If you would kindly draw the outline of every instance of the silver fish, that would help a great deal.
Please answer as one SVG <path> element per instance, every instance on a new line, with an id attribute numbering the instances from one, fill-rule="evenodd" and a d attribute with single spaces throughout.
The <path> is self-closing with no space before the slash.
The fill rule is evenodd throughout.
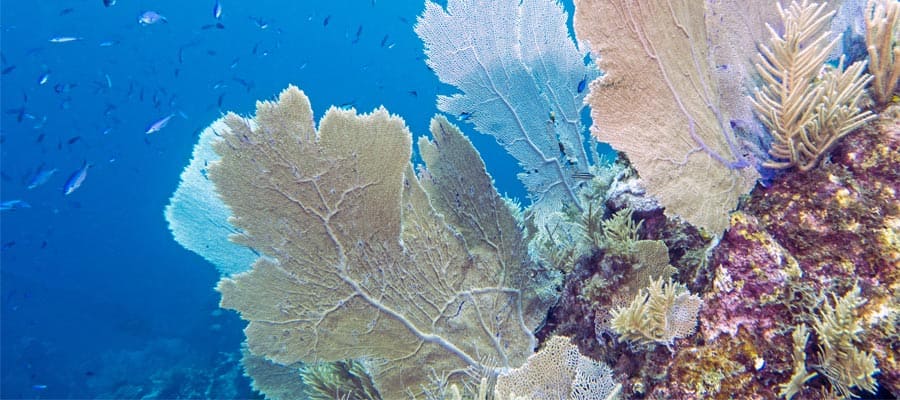
<path id="1" fill-rule="evenodd" d="M 52 43 L 64 43 L 77 41 L 82 39 L 78 37 L 62 36 L 58 36 L 50 39 L 48 40 Z"/>
<path id="2" fill-rule="evenodd" d="M 221 4 L 219 0 L 216 0 L 215 5 L 214 3 L 213 14 L 214 18 L 219 19 L 221 19 L 222 13 L 222 8 Z"/>
<path id="3" fill-rule="evenodd" d="M 3 201 L 0 205 L 0 211 L 5 211 L 26 208 L 31 208 L 30 204 L 24 201 L 25 200 L 21 200 L 15 199 L 17 200 L 13 200 Z"/>
<path id="4" fill-rule="evenodd" d="M 63 188 L 64 195 L 68 195 L 72 193 L 76 190 L 82 185 L 86 178 L 88 169 L 92 166 L 85 161 L 83 166 L 74 172 L 72 174 L 67 180 Z"/>
<path id="5" fill-rule="evenodd" d="M 55 168 L 47 170 L 41 170 L 37 173 L 35 175 L 29 182 L 27 188 L 32 189 L 36 188 L 46 183 L 53 175 L 58 170 Z"/>
<path id="6" fill-rule="evenodd" d="M 150 25 L 155 24 L 161 22 L 167 22 L 167 18 L 164 16 L 152 10 L 148 10 L 143 13 L 139 16 L 138 22 L 143 25 Z"/>
<path id="7" fill-rule="evenodd" d="M 173 113 L 154 122 L 149 125 L 144 134 L 151 134 L 159 131 L 163 129 L 168 123 L 175 114 Z"/>

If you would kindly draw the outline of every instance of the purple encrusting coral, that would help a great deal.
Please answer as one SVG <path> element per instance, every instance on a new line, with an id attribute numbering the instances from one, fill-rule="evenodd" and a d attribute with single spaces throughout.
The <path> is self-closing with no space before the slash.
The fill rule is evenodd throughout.
<path id="1" fill-rule="evenodd" d="M 573 336 L 583 353 L 613 365 L 617 377 L 623 381 L 624 398 L 707 399 L 778 399 L 781 384 L 788 383 L 793 372 L 791 333 L 797 324 L 808 324 L 812 333 L 805 349 L 807 370 L 818 373 L 793 399 L 818 399 L 834 390 L 820 370 L 819 337 L 811 323 L 832 296 L 841 297 L 857 284 L 866 302 L 856 310 L 861 332 L 856 347 L 875 356 L 880 373 L 876 375 L 880 391 L 876 394 L 855 391 L 858 396 L 900 396 L 900 268 L 900 152 L 900 106 L 882 112 L 882 119 L 846 136 L 833 150 L 830 161 L 809 172 L 790 171 L 779 176 L 767 187 L 757 187 L 731 219 L 730 226 L 704 266 L 698 260 L 705 239 L 689 226 L 664 217 L 661 212 L 646 212 L 635 216 L 644 221 L 641 238 L 666 241 L 671 263 L 677 267 L 676 279 L 704 297 L 696 335 L 677 340 L 671 351 L 662 346 L 638 347 L 616 342 L 615 335 L 602 328 L 609 309 L 622 302 L 609 290 L 592 293 L 585 289 L 595 277 L 614 282 L 628 267 L 623 261 L 606 254 L 596 254 L 568 277 L 561 299 L 549 317 L 542 336 L 552 331 Z"/>
<path id="2" fill-rule="evenodd" d="M 710 265 L 714 277 L 704 292 L 705 305 L 700 314 L 700 330 L 693 342 L 680 344 L 668 364 L 668 378 L 650 392 L 662 398 L 775 398 L 779 392 L 778 384 L 787 382 L 792 372 L 790 332 L 797 323 L 809 323 L 824 301 L 831 301 L 832 294 L 839 297 L 858 284 L 866 303 L 856 310 L 860 327 L 858 349 L 874 355 L 881 373 L 876 376 L 884 394 L 900 395 L 900 332 L 897 327 L 900 300 L 900 202 L 897 194 L 900 189 L 900 124 L 895 109 L 886 111 L 881 121 L 844 137 L 831 156 L 832 161 L 806 173 L 790 172 L 780 176 L 769 188 L 756 188 L 740 212 L 733 214 L 730 227 L 715 251 Z M 810 381 L 795 399 L 819 398 L 832 388 L 821 374 Z M 807 367 L 814 372 L 819 361 L 818 340 L 814 332 L 806 349 Z"/>

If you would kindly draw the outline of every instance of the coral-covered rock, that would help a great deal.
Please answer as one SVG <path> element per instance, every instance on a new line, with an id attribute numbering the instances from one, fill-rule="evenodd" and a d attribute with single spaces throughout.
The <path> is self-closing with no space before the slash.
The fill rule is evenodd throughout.
<path id="1" fill-rule="evenodd" d="M 896 326 L 900 318 L 900 202 L 897 195 L 900 187 L 900 121 L 889 109 L 879 122 L 849 135 L 836 147 L 830 161 L 809 172 L 789 172 L 780 176 L 768 187 L 757 187 L 740 212 L 733 214 L 730 227 L 715 250 L 709 266 L 713 277 L 705 289 L 699 336 L 694 338 L 695 345 L 679 345 L 665 367 L 669 377 L 648 391 L 659 398 L 775 398 L 778 394 L 778 384 L 787 382 L 792 374 L 791 332 L 795 324 L 809 323 L 822 308 L 822 304 L 858 285 L 865 301 L 855 312 L 861 329 L 857 345 L 860 350 L 874 355 L 881 373 L 876 375 L 880 388 L 877 394 L 855 391 L 857 395 L 900 396 L 900 335 Z M 820 370 L 794 399 L 818 398 L 835 390 Z M 813 373 L 820 362 L 819 339 L 814 331 L 806 351 L 807 364 Z"/>

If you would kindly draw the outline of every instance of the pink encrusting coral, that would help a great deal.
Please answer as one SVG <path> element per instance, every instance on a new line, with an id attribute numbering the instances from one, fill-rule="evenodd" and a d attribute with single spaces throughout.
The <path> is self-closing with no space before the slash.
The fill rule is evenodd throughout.
<path id="1" fill-rule="evenodd" d="M 700 334 L 692 346 L 679 346 L 668 365 L 669 377 L 651 392 L 666 398 L 775 398 L 778 385 L 788 381 L 792 373 L 791 334 L 796 324 L 809 324 L 825 312 L 827 306 L 858 285 L 864 303 L 855 309 L 856 324 L 861 328 L 856 346 L 860 354 L 873 354 L 881 375 L 874 375 L 884 393 L 900 394 L 900 360 L 897 355 L 900 333 L 896 328 L 900 315 L 900 241 L 900 203 L 897 196 L 900 184 L 900 126 L 895 109 L 884 111 L 881 121 L 847 136 L 836 149 L 831 161 L 810 172 L 785 174 L 766 188 L 760 187 L 752 193 L 742 211 L 732 215 L 731 226 L 716 249 L 710 266 L 716 271 L 705 293 L 700 319 Z M 824 375 L 822 355 L 823 333 L 811 329 L 810 343 L 806 348 L 806 363 L 811 372 L 819 371 L 818 376 L 810 379 L 794 399 L 821 398 L 822 393 L 837 394 L 837 389 Z"/>

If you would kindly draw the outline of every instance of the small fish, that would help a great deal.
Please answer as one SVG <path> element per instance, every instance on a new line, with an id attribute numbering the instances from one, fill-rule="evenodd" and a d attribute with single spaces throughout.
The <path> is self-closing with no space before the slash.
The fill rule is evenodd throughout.
<path id="1" fill-rule="evenodd" d="M 327 27 L 331 18 L 331 15 L 327 15 L 323 20 L 323 27 Z"/>
<path id="2" fill-rule="evenodd" d="M 167 18 L 164 16 L 152 10 L 149 10 L 144 12 L 139 16 L 138 21 L 141 25 L 152 25 L 160 22 L 167 23 Z"/>
<path id="3" fill-rule="evenodd" d="M 63 189 L 64 195 L 69 195 L 78 189 L 84 182 L 86 178 L 88 170 L 91 166 L 91 164 L 89 164 L 85 161 L 79 169 L 72 173 L 65 183 Z"/>
<path id="4" fill-rule="evenodd" d="M 81 139 L 81 136 L 75 136 L 69 139 L 68 138 L 67 144 L 71 145 L 77 142 Z"/>
<path id="5" fill-rule="evenodd" d="M 380 47 L 384 47 L 389 37 L 390 36 L 386 34 L 383 38 L 380 43 Z"/>
<path id="6" fill-rule="evenodd" d="M 355 44 L 359 42 L 363 30 L 363 26 L 361 25 L 360 25 L 357 30 L 354 39 L 350 42 L 353 44 Z"/>
<path id="7" fill-rule="evenodd" d="M 262 18 L 256 17 L 252 17 L 251 15 L 250 19 L 254 21 L 258 28 L 262 30 L 267 29 L 269 25 Z"/>
<path id="8" fill-rule="evenodd" d="M 225 25 L 220 22 L 218 22 L 214 24 L 208 24 L 201 26 L 201 30 L 208 30 L 213 28 L 220 29 L 225 29 Z"/>
<path id="9" fill-rule="evenodd" d="M 149 125 L 144 134 L 150 134 L 161 131 L 168 124 L 172 117 L 174 117 L 175 113 L 172 113 L 167 116 L 155 121 Z"/>
<path id="10" fill-rule="evenodd" d="M 222 13 L 222 8 L 221 4 L 219 0 L 216 0 L 213 9 L 213 14 L 214 18 L 219 19 L 221 19 Z"/>
<path id="11" fill-rule="evenodd" d="M 72 13 L 74 10 L 74 8 L 66 8 L 62 10 L 59 13 L 60 16 L 66 15 Z"/>
<path id="12" fill-rule="evenodd" d="M 579 82 L 577 86 L 577 91 L 578 93 L 582 93 L 585 90 L 587 82 L 586 77 L 579 81 Z"/>
<path id="13" fill-rule="evenodd" d="M 34 189 L 44 184 L 57 172 L 57 168 L 51 169 L 42 169 L 38 171 L 35 175 L 29 182 L 27 188 L 28 190 Z"/>
<path id="14" fill-rule="evenodd" d="M 64 36 L 57 36 L 49 39 L 49 42 L 54 43 L 65 43 L 77 41 L 82 39 L 80 37 Z"/>
<path id="15" fill-rule="evenodd" d="M 49 72 L 45 72 L 39 77 L 38 82 L 39 85 L 45 85 L 49 80 L 50 74 Z"/>
<path id="16" fill-rule="evenodd" d="M 590 180 L 594 178 L 594 175 L 588 172 L 576 172 L 572 174 L 572 179 Z"/>
<path id="17" fill-rule="evenodd" d="M 0 74 L 5 75 L 11 72 L 16 69 L 16 65 L 12 65 L 2 69 L 2 73 L 0 73 Z"/>
<path id="18" fill-rule="evenodd" d="M 42 129 L 44 126 L 47 120 L 47 116 L 45 114 L 44 116 L 34 124 L 32 128 L 36 130 Z"/>
<path id="19" fill-rule="evenodd" d="M 27 208 L 31 208 L 31 205 L 25 201 L 16 199 L 17 200 L 13 200 L 3 201 L 0 205 L 0 211 L 6 211 Z"/>
<path id="20" fill-rule="evenodd" d="M 105 7 L 110 7 L 115 5 L 117 1 L 115 0 L 103 0 L 103 3 Z"/>
<path id="21" fill-rule="evenodd" d="M 115 45 L 119 43 L 119 41 L 117 40 L 107 40 L 109 41 L 104 41 L 99 44 L 99 47 L 110 47 Z"/>
<path id="22" fill-rule="evenodd" d="M 32 389 L 40 391 L 43 390 L 47 389 L 48 386 L 43 384 L 37 384 L 32 386 Z"/>

